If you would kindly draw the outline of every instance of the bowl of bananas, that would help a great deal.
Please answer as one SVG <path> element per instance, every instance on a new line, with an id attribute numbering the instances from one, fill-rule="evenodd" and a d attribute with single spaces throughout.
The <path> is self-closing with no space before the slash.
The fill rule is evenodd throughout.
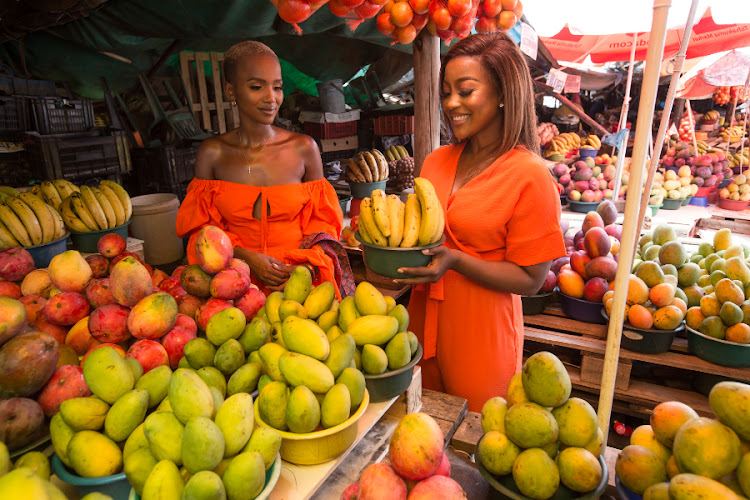
<path id="1" fill-rule="evenodd" d="M 354 157 L 349 159 L 346 169 L 346 175 L 351 191 L 352 197 L 356 199 L 363 199 L 370 196 L 374 190 L 385 190 L 386 182 L 388 181 L 389 171 L 388 163 L 383 153 L 376 149 L 360 152 Z"/>

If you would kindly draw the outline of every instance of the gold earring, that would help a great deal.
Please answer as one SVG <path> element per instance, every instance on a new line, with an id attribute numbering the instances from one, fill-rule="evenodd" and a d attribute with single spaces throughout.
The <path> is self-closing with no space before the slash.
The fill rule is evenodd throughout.
<path id="1" fill-rule="evenodd" d="M 498 106 L 499 108 L 503 108 L 504 107 L 504 103 L 499 103 Z"/>
<path id="2" fill-rule="evenodd" d="M 234 107 L 238 106 L 237 105 L 237 104 L 236 100 L 232 99 L 231 101 L 231 105 Z"/>

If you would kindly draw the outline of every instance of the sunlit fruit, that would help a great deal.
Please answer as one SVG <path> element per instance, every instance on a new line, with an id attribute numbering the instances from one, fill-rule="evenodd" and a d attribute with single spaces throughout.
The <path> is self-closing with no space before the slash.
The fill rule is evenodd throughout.
<path id="1" fill-rule="evenodd" d="M 480 16 L 477 21 L 475 27 L 476 31 L 480 33 L 484 33 L 496 31 L 497 29 L 496 19 L 493 17 Z"/>
<path id="2" fill-rule="evenodd" d="M 495 18 L 503 9 L 503 4 L 502 0 L 484 0 L 482 6 L 482 10 L 485 16 L 492 18 Z"/>
<path id="3" fill-rule="evenodd" d="M 428 12 L 429 4 L 429 0 L 409 0 L 409 4 L 416 15 L 417 14 L 424 14 Z"/>
<path id="4" fill-rule="evenodd" d="M 403 28 L 410 24 L 413 18 L 414 12 L 408 2 L 398 2 L 391 7 L 390 14 L 390 20 L 396 27 Z"/>
<path id="5" fill-rule="evenodd" d="M 516 15 L 518 19 L 521 19 L 523 15 L 523 10 L 522 1 L 518 0 L 515 7 L 513 11 Z"/>
<path id="6" fill-rule="evenodd" d="M 448 9 L 452 16 L 457 17 L 455 18 L 461 17 L 467 14 L 471 11 L 471 0 L 448 0 Z"/>
<path id="7" fill-rule="evenodd" d="M 411 24 L 414 26 L 417 31 L 421 30 L 426 25 L 430 18 L 428 14 L 424 13 L 425 14 L 415 14 Z M 750 195 L 750 193 L 747 194 Z"/>
<path id="8" fill-rule="evenodd" d="M 503 10 L 499 15 L 497 24 L 500 29 L 505 30 L 509 30 L 517 23 L 518 19 L 517 15 L 512 11 L 507 11 Z"/>
<path id="9" fill-rule="evenodd" d="M 389 36 L 393 35 L 396 26 L 391 22 L 389 13 L 383 13 L 378 15 L 376 19 L 376 25 L 379 31 L 384 35 Z"/>
<path id="10" fill-rule="evenodd" d="M 397 40 L 402 44 L 409 44 L 413 42 L 416 37 L 417 33 L 416 28 L 410 24 L 397 30 Z"/>
<path id="11" fill-rule="evenodd" d="M 520 2 L 517 0 L 502 0 L 502 9 L 505 10 L 514 10 L 516 7 Z"/>
<path id="12" fill-rule="evenodd" d="M 443 7 L 437 9 L 431 14 L 431 18 L 435 24 L 436 30 L 448 30 L 453 22 L 453 19 L 448 9 Z"/>
<path id="13" fill-rule="evenodd" d="M 462 32 L 470 31 L 473 27 L 474 21 L 473 16 L 467 15 L 456 19 L 455 19 L 451 25 L 451 30 L 458 34 Z"/>

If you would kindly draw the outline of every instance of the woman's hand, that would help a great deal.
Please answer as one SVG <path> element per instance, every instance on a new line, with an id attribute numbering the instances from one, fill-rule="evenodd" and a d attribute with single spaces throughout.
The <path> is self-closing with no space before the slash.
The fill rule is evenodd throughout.
<path id="1" fill-rule="evenodd" d="M 442 245 L 434 248 L 423 250 L 423 255 L 432 255 L 433 257 L 430 263 L 424 267 L 407 267 L 399 268 L 399 272 L 414 275 L 414 278 L 395 279 L 396 282 L 405 285 L 412 285 L 437 282 L 448 270 L 452 269 L 459 257 L 459 251 Z"/>
<path id="2" fill-rule="evenodd" d="M 258 252 L 253 252 L 246 249 L 235 248 L 235 254 L 249 265 L 252 273 L 268 288 L 272 290 L 278 290 L 282 289 L 294 268 L 274 258 Z"/>

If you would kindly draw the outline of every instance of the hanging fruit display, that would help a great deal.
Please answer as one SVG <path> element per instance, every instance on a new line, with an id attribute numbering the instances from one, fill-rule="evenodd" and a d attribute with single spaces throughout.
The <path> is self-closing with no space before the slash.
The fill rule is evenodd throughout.
<path id="1" fill-rule="evenodd" d="M 279 17 L 286 22 L 292 25 L 297 34 L 301 34 L 302 30 L 298 25 L 308 19 L 311 15 L 328 2 L 328 0 L 270 0 L 277 9 Z"/>
<path id="2" fill-rule="evenodd" d="M 714 103 L 718 105 L 724 105 L 734 101 L 735 97 L 737 97 L 737 104 L 743 103 L 750 98 L 750 91 L 743 94 L 744 86 L 737 86 L 729 87 L 723 86 L 725 87 L 719 87 L 715 92 L 713 96 Z"/>
<path id="3" fill-rule="evenodd" d="M 520 0 L 481 0 L 477 11 L 475 28 L 478 33 L 497 31 L 497 30 L 508 31 L 519 21 L 523 14 L 523 7 Z"/>

